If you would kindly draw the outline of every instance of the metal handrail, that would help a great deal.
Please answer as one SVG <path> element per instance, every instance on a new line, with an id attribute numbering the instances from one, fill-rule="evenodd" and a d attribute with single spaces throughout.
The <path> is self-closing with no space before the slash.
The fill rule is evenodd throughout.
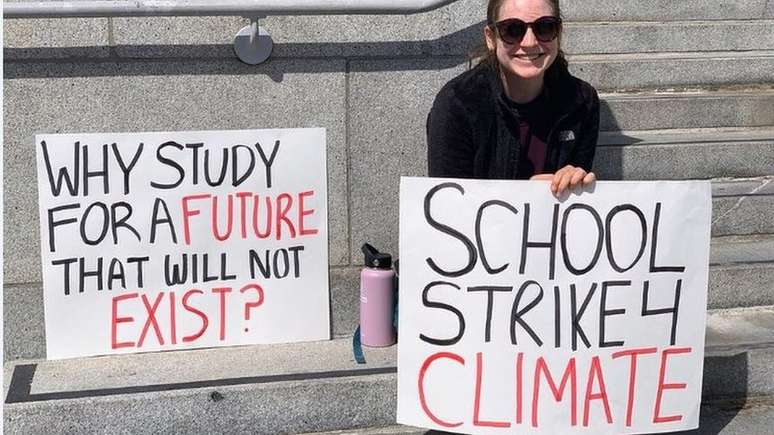
<path id="1" fill-rule="evenodd" d="M 406 15 L 434 10 L 458 0 L 249 0 L 211 1 L 193 0 L 185 1 L 163 0 L 136 0 L 132 1 L 102 1 L 16 2 L 3 4 L 3 18 L 17 19 L 26 18 L 67 18 L 177 16 L 241 16 L 250 18 L 251 23 L 240 30 L 234 39 L 234 48 L 238 58 L 248 64 L 258 64 L 264 62 L 271 54 L 273 47 L 273 40 L 266 30 L 258 25 L 258 19 L 273 15 L 345 15 L 357 14 Z"/>
<path id="2" fill-rule="evenodd" d="M 457 0 L 261 0 L 203 1 L 138 0 L 134 1 L 97 1 L 25 2 L 3 3 L 4 18 L 54 18 L 77 17 L 126 17 L 149 16 L 237 16 L 306 15 L 373 14 L 412 14 L 433 10 L 454 2 Z"/>

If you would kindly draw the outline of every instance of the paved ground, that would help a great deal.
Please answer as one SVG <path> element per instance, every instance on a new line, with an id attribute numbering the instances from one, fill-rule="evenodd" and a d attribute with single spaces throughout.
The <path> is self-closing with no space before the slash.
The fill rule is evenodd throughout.
<path id="1" fill-rule="evenodd" d="M 701 427 L 695 431 L 679 432 L 674 435 L 768 435 L 774 433 L 774 398 L 770 397 L 763 399 L 751 399 L 744 403 L 721 403 L 703 406 L 701 416 Z M 382 428 L 365 428 L 361 430 L 351 430 L 317 433 L 313 435 L 440 435 L 445 433 L 404 426 L 391 426 Z"/>

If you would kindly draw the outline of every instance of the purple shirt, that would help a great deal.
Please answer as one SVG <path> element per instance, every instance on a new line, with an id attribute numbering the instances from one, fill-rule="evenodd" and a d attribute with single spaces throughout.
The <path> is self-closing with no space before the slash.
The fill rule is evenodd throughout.
<path id="1" fill-rule="evenodd" d="M 508 100 L 508 105 L 518 113 L 519 123 L 520 152 L 519 165 L 516 179 L 529 179 L 532 175 L 543 173 L 547 154 L 547 144 L 549 131 L 551 126 L 545 94 L 541 93 L 536 99 L 523 105 Z"/>

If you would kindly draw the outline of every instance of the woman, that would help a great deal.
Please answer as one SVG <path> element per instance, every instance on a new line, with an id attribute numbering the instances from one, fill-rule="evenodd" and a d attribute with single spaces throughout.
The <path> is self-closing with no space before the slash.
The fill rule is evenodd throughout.
<path id="1" fill-rule="evenodd" d="M 487 9 L 487 25 L 484 30 L 486 51 L 478 65 L 447 83 L 437 96 L 427 120 L 429 176 L 438 177 L 505 179 L 534 179 L 551 180 L 551 191 L 558 196 L 568 189 L 593 183 L 596 177 L 591 170 L 598 134 L 599 104 L 597 93 L 591 85 L 570 75 L 560 45 L 562 26 L 558 0 L 490 0 Z"/>

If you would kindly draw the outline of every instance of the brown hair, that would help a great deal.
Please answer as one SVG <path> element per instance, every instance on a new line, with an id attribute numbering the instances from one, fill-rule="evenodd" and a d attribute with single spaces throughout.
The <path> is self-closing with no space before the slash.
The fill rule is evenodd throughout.
<path id="1" fill-rule="evenodd" d="M 484 63 L 496 68 L 500 68 L 494 51 L 489 50 L 485 40 L 484 43 L 474 50 L 469 57 L 469 64 L 471 67 L 475 61 L 478 65 Z M 561 33 L 559 38 L 559 49 L 557 57 L 545 73 L 548 75 L 553 75 L 562 72 L 567 71 L 568 64 L 563 51 L 561 49 Z M 486 25 L 491 27 L 497 20 L 499 11 L 506 0 L 488 0 Z M 543 0 L 549 5 L 552 10 L 553 16 L 561 18 L 561 13 L 559 0 Z"/>

